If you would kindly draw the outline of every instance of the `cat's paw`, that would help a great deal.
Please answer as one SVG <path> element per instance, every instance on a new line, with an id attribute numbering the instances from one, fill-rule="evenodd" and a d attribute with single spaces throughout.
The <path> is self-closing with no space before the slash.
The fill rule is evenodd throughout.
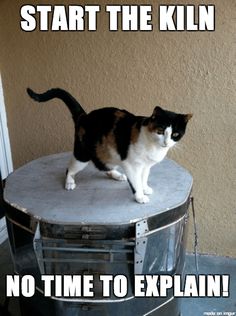
<path id="1" fill-rule="evenodd" d="M 127 178 L 125 174 L 120 174 L 117 179 L 119 181 L 127 181 Z"/>
<path id="2" fill-rule="evenodd" d="M 120 181 L 127 181 L 127 178 L 125 174 L 123 174 L 116 170 L 112 170 L 107 172 L 108 177 L 109 177 L 115 180 Z"/>
<path id="3" fill-rule="evenodd" d="M 148 196 L 144 195 L 138 195 L 140 196 L 135 195 L 135 198 L 136 202 L 141 203 L 139 204 L 144 204 L 149 202 L 149 200 Z"/>
<path id="4" fill-rule="evenodd" d="M 74 182 L 66 182 L 65 185 L 65 189 L 68 190 L 74 190 L 76 187 L 76 183 Z"/>
<path id="5" fill-rule="evenodd" d="M 146 186 L 143 191 L 145 193 L 143 194 L 150 195 L 153 193 L 153 189 L 149 186 Z"/>

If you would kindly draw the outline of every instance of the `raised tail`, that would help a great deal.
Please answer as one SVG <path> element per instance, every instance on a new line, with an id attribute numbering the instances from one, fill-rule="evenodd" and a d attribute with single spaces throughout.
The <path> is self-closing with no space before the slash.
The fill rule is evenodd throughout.
<path id="1" fill-rule="evenodd" d="M 36 93 L 32 90 L 29 88 L 27 88 L 27 92 L 32 99 L 39 102 L 45 102 L 55 98 L 59 98 L 60 99 L 66 104 L 72 115 L 74 122 L 76 122 L 76 119 L 82 114 L 86 113 L 78 101 L 70 94 L 66 91 L 62 89 L 58 88 L 56 88 L 49 90 L 44 93 L 40 94 Z"/>

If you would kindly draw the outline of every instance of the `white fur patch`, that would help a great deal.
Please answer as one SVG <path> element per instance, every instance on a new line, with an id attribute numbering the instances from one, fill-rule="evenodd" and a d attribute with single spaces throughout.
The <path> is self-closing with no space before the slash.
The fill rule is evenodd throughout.
<path id="1" fill-rule="evenodd" d="M 164 134 L 150 133 L 146 127 L 142 127 L 140 132 L 139 137 L 136 143 L 130 145 L 128 155 L 126 160 L 122 162 L 122 167 L 124 170 L 135 191 L 135 200 L 139 203 L 147 203 L 149 200 L 147 195 L 152 194 L 153 190 L 148 184 L 148 180 L 150 169 L 152 166 L 164 159 L 168 151 L 175 143 L 171 138 L 172 132 L 172 127 L 170 126 L 165 129 Z"/>
<path id="2" fill-rule="evenodd" d="M 176 142 L 171 139 L 172 131 L 172 127 L 170 126 L 166 128 L 163 134 L 159 134 L 153 133 L 154 135 L 152 136 L 156 138 L 156 142 L 162 147 L 167 147 L 168 149 L 174 146 Z"/>
<path id="3" fill-rule="evenodd" d="M 68 190 L 74 190 L 76 187 L 75 179 L 75 175 L 80 171 L 84 169 L 87 166 L 88 162 L 83 162 L 79 161 L 73 156 L 72 158 L 68 169 L 66 178 L 65 183 L 65 189 Z"/>

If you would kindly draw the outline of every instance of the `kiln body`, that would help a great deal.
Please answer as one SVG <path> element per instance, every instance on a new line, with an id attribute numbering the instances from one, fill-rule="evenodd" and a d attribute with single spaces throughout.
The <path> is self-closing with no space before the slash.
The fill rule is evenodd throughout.
<path id="1" fill-rule="evenodd" d="M 9 237 L 13 258 L 15 272 L 22 276 L 28 274 L 34 275 L 36 283 L 36 294 L 31 298 L 20 298 L 22 315 L 47 316 L 67 316 L 102 315 L 120 316 L 145 315 L 176 316 L 180 315 L 180 307 L 178 301 L 169 290 L 167 297 L 151 297 L 140 298 L 134 297 L 134 274 L 149 274 L 153 275 L 168 274 L 173 275 L 182 273 L 184 265 L 188 210 L 192 185 L 192 177 L 187 171 L 173 161 L 166 159 L 152 168 L 149 182 L 154 191 L 148 204 L 139 204 L 134 201 L 127 182 L 120 182 L 110 179 L 90 165 L 77 176 L 77 188 L 73 191 L 64 191 L 65 172 L 71 156 L 70 152 L 43 157 L 31 162 L 18 169 L 7 178 L 4 196 Z M 51 297 L 43 297 L 43 284 L 41 278 L 43 274 L 56 275 L 94 275 L 94 297 L 58 297 L 53 293 Z M 115 275 L 126 275 L 128 282 L 128 294 L 121 298 L 114 295 L 112 289 L 110 297 L 103 297 L 99 276 L 104 274 Z"/>

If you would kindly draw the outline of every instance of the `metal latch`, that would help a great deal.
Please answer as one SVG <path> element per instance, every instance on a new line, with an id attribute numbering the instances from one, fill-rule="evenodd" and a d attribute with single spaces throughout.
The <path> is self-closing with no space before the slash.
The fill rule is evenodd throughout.
<path id="1" fill-rule="evenodd" d="M 145 237 L 145 234 L 149 231 L 147 221 L 146 219 L 136 223 L 135 237 L 136 237 L 135 243 L 134 262 L 134 273 L 137 274 L 142 274 L 143 266 L 145 257 L 147 242 L 147 237 Z"/>

